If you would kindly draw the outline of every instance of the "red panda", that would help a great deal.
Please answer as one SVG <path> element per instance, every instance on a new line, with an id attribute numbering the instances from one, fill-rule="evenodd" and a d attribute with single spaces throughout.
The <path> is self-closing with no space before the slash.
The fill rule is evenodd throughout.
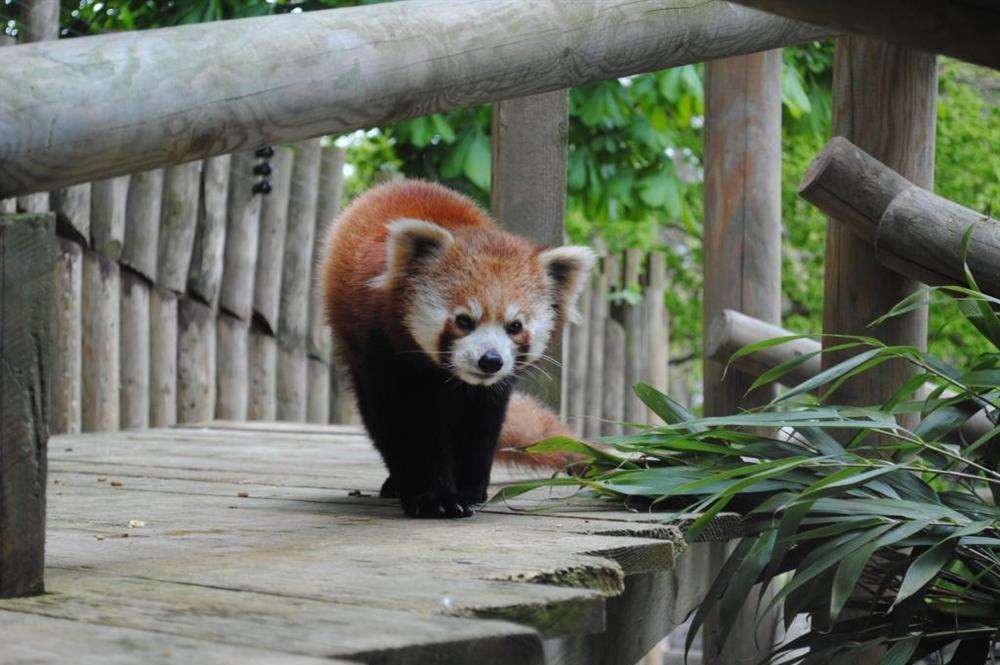
<path id="1" fill-rule="evenodd" d="M 517 399 L 506 423 L 507 408 L 518 375 L 540 358 L 550 340 L 557 338 L 565 321 L 575 316 L 575 303 L 596 257 L 587 247 L 567 246 L 547 249 L 505 232 L 469 198 L 435 183 L 403 180 L 375 187 L 354 201 L 331 228 L 320 274 L 327 320 L 333 331 L 334 346 L 351 379 L 363 422 L 390 473 L 381 495 L 399 498 L 406 514 L 415 517 L 468 517 L 484 499 L 495 454 L 504 457 L 504 448 L 526 445 L 551 434 L 565 434 L 554 414 L 546 414 L 539 404 Z"/>

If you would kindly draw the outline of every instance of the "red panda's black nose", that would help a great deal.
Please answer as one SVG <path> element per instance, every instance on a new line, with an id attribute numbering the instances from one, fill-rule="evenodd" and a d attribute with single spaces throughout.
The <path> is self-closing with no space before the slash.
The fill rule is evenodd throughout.
<path id="1" fill-rule="evenodd" d="M 478 366 L 484 373 L 493 374 L 500 370 L 503 366 L 503 360 L 499 353 L 494 350 L 489 350 L 480 357 L 478 361 Z"/>

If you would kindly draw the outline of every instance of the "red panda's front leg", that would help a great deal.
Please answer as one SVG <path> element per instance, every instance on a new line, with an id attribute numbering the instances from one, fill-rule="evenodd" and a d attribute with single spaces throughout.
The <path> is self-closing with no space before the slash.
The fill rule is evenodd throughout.
<path id="1" fill-rule="evenodd" d="M 457 492 L 460 500 L 469 505 L 485 503 L 497 443 L 504 420 L 511 391 L 511 383 L 505 383 L 487 387 L 464 386 L 459 424 L 460 430 L 455 433 L 455 479 Z"/>

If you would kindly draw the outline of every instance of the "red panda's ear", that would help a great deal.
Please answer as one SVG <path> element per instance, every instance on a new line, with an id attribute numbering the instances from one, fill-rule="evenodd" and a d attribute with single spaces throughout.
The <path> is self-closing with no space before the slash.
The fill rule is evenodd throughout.
<path id="1" fill-rule="evenodd" d="M 577 300 L 585 285 L 589 272 L 596 261 L 596 254 L 590 248 L 583 246 L 563 246 L 540 252 L 539 258 L 547 273 L 555 284 L 560 307 L 567 319 L 575 322 L 579 320 L 579 315 L 576 309 Z"/>
<path id="2" fill-rule="evenodd" d="M 370 280 L 370 285 L 376 288 L 388 287 L 398 278 L 412 274 L 420 265 L 443 255 L 454 242 L 452 234 L 444 228 L 436 224 L 418 219 L 401 218 L 390 222 L 387 226 L 389 233 L 386 243 L 387 260 L 385 273 Z"/>

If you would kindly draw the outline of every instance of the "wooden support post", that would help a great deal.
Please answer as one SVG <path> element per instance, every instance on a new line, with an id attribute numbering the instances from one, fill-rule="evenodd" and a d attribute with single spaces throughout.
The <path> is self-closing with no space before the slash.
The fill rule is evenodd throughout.
<path id="1" fill-rule="evenodd" d="M 291 147 L 277 147 L 270 163 L 272 170 L 270 177 L 272 191 L 260 199 L 259 234 L 253 291 L 253 311 L 258 322 L 272 335 L 277 331 L 280 304 L 282 268 L 289 204 L 289 197 L 295 152 Z"/>
<path id="2" fill-rule="evenodd" d="M 611 257 L 605 255 L 601 271 L 593 277 L 593 295 L 591 307 L 588 374 L 587 381 L 586 415 L 584 431 L 585 438 L 593 441 L 601 436 L 601 418 L 603 411 L 603 405 L 605 354 L 605 332 L 607 324 L 609 308 L 608 296 L 609 292 L 609 264 Z"/>
<path id="3" fill-rule="evenodd" d="M 92 183 L 91 204 L 91 221 L 90 225 L 92 249 L 111 260 L 116 261 L 121 257 L 125 236 L 126 209 L 129 187 L 129 175 L 100 181 Z"/>
<path id="4" fill-rule="evenodd" d="M 331 227 L 340 211 L 344 185 L 343 170 L 346 156 L 345 149 L 330 145 L 322 150 L 319 184 L 319 194 L 316 218 L 316 232 L 314 240 L 312 266 L 321 266 L 324 258 L 322 254 Z M 309 298 L 309 325 L 306 348 L 309 355 L 322 361 L 327 364 L 331 363 L 332 340 L 331 331 L 325 321 L 322 289 L 317 288 L 317 280 L 313 278 Z"/>
<path id="5" fill-rule="evenodd" d="M 51 431 L 56 434 L 79 433 L 82 426 L 81 422 L 82 296 L 82 279 L 83 251 L 79 244 L 72 240 L 57 238 L 55 254 L 53 298 L 54 302 L 52 370 L 52 406 Z"/>
<path id="6" fill-rule="evenodd" d="M 626 336 L 625 356 L 626 360 L 625 389 L 625 421 L 631 423 L 645 423 L 647 410 L 644 404 L 635 393 L 632 387 L 639 382 L 647 380 L 645 361 L 647 356 L 644 340 L 645 319 L 642 299 L 634 304 L 627 302 L 623 304 L 624 312 L 624 325 Z M 640 248 L 631 248 L 626 251 L 625 280 L 625 287 L 637 293 L 642 294 L 641 278 L 643 258 Z"/>
<path id="7" fill-rule="evenodd" d="M 161 169 L 132 175 L 130 179 L 125 217 L 124 245 L 120 262 L 153 283 L 157 277 L 157 256 L 164 174 Z"/>
<path id="8" fill-rule="evenodd" d="M 254 328 L 249 332 L 248 373 L 248 381 L 249 389 L 247 419 L 252 420 L 272 421 L 276 419 L 277 410 L 276 397 L 277 343 L 272 335 Z"/>
<path id="9" fill-rule="evenodd" d="M 91 184 L 87 183 L 57 190 L 51 193 L 50 202 L 52 210 L 57 214 L 57 235 L 70 238 L 86 246 L 90 239 L 91 197 Z"/>
<path id="10" fill-rule="evenodd" d="M 649 281 L 644 298 L 646 363 L 648 383 L 666 395 L 668 390 L 669 352 L 669 316 L 665 305 L 666 285 L 666 258 L 662 251 L 653 251 L 649 259 Z M 652 411 L 647 409 L 645 421 L 649 424 L 658 423 L 658 418 Z"/>
<path id="11" fill-rule="evenodd" d="M 205 160 L 201 177 L 199 213 L 187 283 L 189 295 L 215 307 L 222 277 L 227 218 L 227 206 L 230 170 L 230 156 L 226 155 Z"/>
<path id="12" fill-rule="evenodd" d="M 781 51 L 772 51 L 706 63 L 704 266 L 704 321 L 710 322 L 719 311 L 729 307 L 777 324 L 780 320 L 781 220 Z M 725 646 L 717 641 L 717 617 L 706 619 L 704 663 L 729 665 L 756 663 L 773 645 L 776 616 L 763 620 L 758 631 L 754 631 L 755 595 L 745 606 Z M 732 371 L 723 379 L 723 366 L 707 357 L 704 361 L 704 414 L 710 416 L 731 415 L 743 408 L 769 401 L 773 390 L 761 389 L 745 399 L 744 395 L 754 378 Z"/>
<path id="13" fill-rule="evenodd" d="M 308 388 L 306 357 L 304 347 L 285 347 L 279 340 L 277 356 L 276 387 L 276 419 L 282 421 L 305 422 L 307 411 L 306 392 Z"/>
<path id="14" fill-rule="evenodd" d="M 214 416 L 223 420 L 243 421 L 247 419 L 249 390 L 250 388 L 248 375 L 249 365 L 248 339 L 249 327 L 248 323 L 225 313 L 220 312 L 217 321 L 217 398 Z"/>
<path id="15" fill-rule="evenodd" d="M 0 598 L 43 593 L 47 455 L 50 371 L 49 365 L 54 233 L 54 218 L 50 214 L 0 216 Z"/>
<path id="16" fill-rule="evenodd" d="M 155 427 L 164 427 L 177 424 L 177 337 L 178 323 L 177 296 L 171 291 L 156 286 L 151 292 L 150 297 L 150 426 Z"/>
<path id="17" fill-rule="evenodd" d="M 226 241 L 222 282 L 219 297 L 219 308 L 245 321 L 250 320 L 254 293 L 254 279 L 258 242 L 258 228 L 261 206 L 261 196 L 253 192 L 253 167 L 256 159 L 251 152 L 232 155 L 227 214 Z"/>
<path id="18" fill-rule="evenodd" d="M 120 322 L 120 268 L 117 262 L 107 259 L 103 254 L 85 250 L 83 260 L 82 308 L 82 429 L 86 432 L 116 431 L 120 425 L 119 404 L 120 357 L 119 346 Z"/>
<path id="19" fill-rule="evenodd" d="M 121 272 L 121 301 L 120 382 L 120 413 L 122 429 L 145 428 L 149 426 L 150 408 L 150 285 L 146 278 L 124 267 Z"/>
<path id="20" fill-rule="evenodd" d="M 619 319 L 621 306 L 615 305 L 608 308 L 605 324 L 603 354 L 604 358 L 603 371 L 603 380 L 600 388 L 601 394 L 601 435 L 606 436 L 622 435 L 622 423 L 625 413 L 626 370 L 625 363 L 625 332 L 624 327 Z M 611 293 L 621 289 L 623 274 L 620 255 L 611 253 L 604 264 L 608 277 L 608 288 Z"/>
<path id="21" fill-rule="evenodd" d="M 565 210 L 568 121 L 568 89 L 498 102 L 494 105 L 492 124 L 492 181 L 491 204 L 493 214 L 506 230 L 529 239 L 540 245 L 556 246 L 563 243 Z M 521 381 L 522 388 L 555 408 L 560 409 L 564 355 L 561 340 L 552 338 L 545 353 L 560 360 L 559 364 L 544 360 L 537 363 L 542 372 L 533 373 Z"/>
<path id="22" fill-rule="evenodd" d="M 60 0 L 32 0 L 23 5 L 19 38 L 22 44 L 49 41 L 58 39 L 60 22 Z M 26 213 L 44 213 L 50 210 L 49 193 L 40 192 L 17 197 L 17 208 Z"/>
<path id="23" fill-rule="evenodd" d="M 216 393 L 216 320 L 214 310 L 193 298 L 181 297 L 178 302 L 177 317 L 177 422 L 204 422 L 212 419 L 215 413 Z"/>
<path id="24" fill-rule="evenodd" d="M 324 424 L 329 421 L 331 376 L 329 366 L 321 360 L 314 358 L 307 358 L 308 387 L 306 398 L 307 403 L 306 422 Z"/>
<path id="25" fill-rule="evenodd" d="M 937 85 L 936 57 L 892 45 L 870 38 L 849 35 L 838 40 L 834 66 L 833 134 L 847 138 L 866 152 L 920 187 L 932 188 L 934 158 Z M 852 232 L 848 226 L 832 217 L 828 225 L 824 289 L 824 333 L 872 335 L 889 344 L 912 345 L 922 349 L 926 346 L 927 313 L 925 307 L 895 318 L 873 329 L 867 325 L 918 288 L 918 284 L 880 265 L 873 246 Z M 850 379 L 839 388 L 835 400 L 841 404 L 878 405 L 886 401 L 917 369 L 904 361 L 883 364 L 878 371 Z M 823 355 L 824 366 L 834 365 L 853 353 L 849 351 Z M 904 424 L 915 425 L 917 414 L 900 419 Z"/>
<path id="26" fill-rule="evenodd" d="M 177 293 L 184 293 L 186 284 L 199 208 L 200 174 L 201 162 L 191 162 L 169 167 L 165 170 L 163 186 L 162 215 L 158 241 L 157 285 L 167 288 Z"/>
<path id="27" fill-rule="evenodd" d="M 594 296 L 594 281 L 590 280 L 581 294 L 578 307 L 581 317 L 581 323 L 570 326 L 569 353 L 567 368 L 567 398 L 566 402 L 567 420 L 576 436 L 583 437 L 587 418 L 587 387 L 590 352 L 591 309 Z"/>

